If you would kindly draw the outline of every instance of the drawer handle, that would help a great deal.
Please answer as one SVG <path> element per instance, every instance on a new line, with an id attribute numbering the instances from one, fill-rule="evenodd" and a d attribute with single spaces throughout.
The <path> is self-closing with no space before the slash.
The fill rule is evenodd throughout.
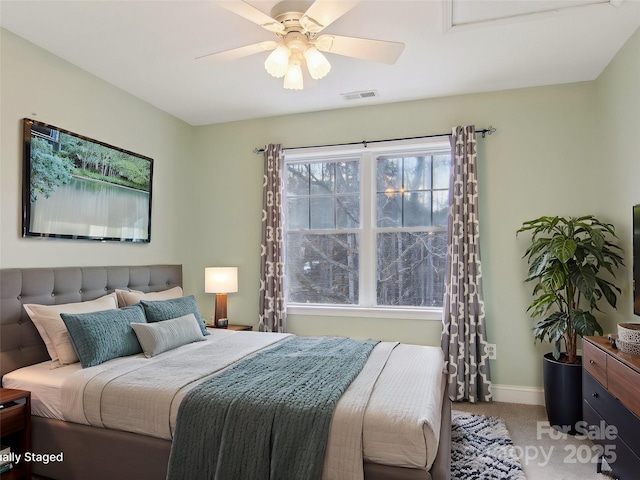
<path id="1" fill-rule="evenodd" d="M 590 359 L 589 362 L 590 364 L 594 364 L 595 363 L 594 360 Z"/>
<path id="2" fill-rule="evenodd" d="M 599 394 L 597 392 L 593 392 L 595 393 L 592 393 L 592 397 L 594 398 L 598 398 L 599 396 Z"/>

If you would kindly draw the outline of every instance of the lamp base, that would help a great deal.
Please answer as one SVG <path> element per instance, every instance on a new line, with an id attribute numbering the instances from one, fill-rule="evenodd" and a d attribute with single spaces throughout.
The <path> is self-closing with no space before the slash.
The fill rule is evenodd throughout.
<path id="1" fill-rule="evenodd" d="M 217 293 L 216 296 L 215 304 L 214 323 L 214 327 L 219 328 L 227 328 L 228 324 L 227 313 L 227 294 L 223 293 Z"/>

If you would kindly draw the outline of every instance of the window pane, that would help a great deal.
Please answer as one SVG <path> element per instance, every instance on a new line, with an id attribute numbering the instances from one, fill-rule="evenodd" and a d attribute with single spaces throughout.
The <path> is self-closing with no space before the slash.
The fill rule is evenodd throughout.
<path id="1" fill-rule="evenodd" d="M 388 192 L 386 193 L 400 192 L 402 186 L 401 163 L 402 159 L 396 158 L 378 157 L 377 162 L 377 192 Z"/>
<path id="2" fill-rule="evenodd" d="M 322 195 L 334 193 L 334 181 L 335 163 L 314 163 L 309 165 L 310 169 L 311 182 L 310 185 L 310 191 L 312 195 L 317 194 L 322 194 Z"/>
<path id="3" fill-rule="evenodd" d="M 408 192 L 403 195 L 404 207 L 404 221 L 403 225 L 406 227 L 419 226 L 431 226 L 431 194 L 430 190 L 425 192 Z"/>
<path id="4" fill-rule="evenodd" d="M 448 227 L 448 211 L 449 195 L 448 190 L 440 190 L 438 191 L 433 191 L 433 225 Z"/>
<path id="5" fill-rule="evenodd" d="M 312 196 L 310 199 L 311 210 L 310 208 L 310 229 L 335 229 L 334 196 Z"/>
<path id="6" fill-rule="evenodd" d="M 448 189 L 449 187 L 450 167 L 451 163 L 449 154 L 445 155 L 437 155 L 433 157 L 434 180 L 433 189 Z"/>
<path id="7" fill-rule="evenodd" d="M 360 224 L 360 206 L 359 195 L 340 195 L 336 197 L 336 228 L 359 228 Z"/>
<path id="8" fill-rule="evenodd" d="M 309 172 L 308 165 L 296 164 L 287 164 L 287 184 L 286 186 L 288 195 L 308 195 L 309 191 Z"/>
<path id="9" fill-rule="evenodd" d="M 377 227 L 385 227 L 402 226 L 402 195 L 399 193 L 388 192 L 386 193 L 377 193 Z"/>
<path id="10" fill-rule="evenodd" d="M 360 176 L 359 163 L 355 161 L 348 162 L 342 162 L 336 163 L 336 193 L 347 193 L 360 194 Z"/>
<path id="11" fill-rule="evenodd" d="M 381 233 L 377 235 L 377 304 L 387 306 L 427 306 L 442 307 L 444 291 L 444 273 L 446 266 L 446 231 L 411 233 L 407 232 L 389 233 Z"/>
<path id="12" fill-rule="evenodd" d="M 404 191 L 415 190 L 424 190 L 431 189 L 431 158 L 429 157 L 419 156 L 421 157 L 410 157 L 404 158 Z"/>
<path id="13" fill-rule="evenodd" d="M 286 246 L 287 302 L 348 305 L 358 305 L 359 234 L 286 234 Z"/>
<path id="14" fill-rule="evenodd" d="M 286 216 L 287 226 L 289 230 L 294 230 L 309 229 L 309 197 L 298 198 L 294 197 L 287 199 L 287 212 Z"/>

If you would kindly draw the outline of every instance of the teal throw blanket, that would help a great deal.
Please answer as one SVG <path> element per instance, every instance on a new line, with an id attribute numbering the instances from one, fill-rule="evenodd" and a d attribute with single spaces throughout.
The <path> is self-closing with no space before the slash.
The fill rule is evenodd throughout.
<path id="1" fill-rule="evenodd" d="M 321 478 L 325 451 L 331 419 L 338 400 L 362 369 L 377 341 L 361 342 L 353 339 L 333 337 L 290 337 L 255 355 L 238 363 L 233 367 L 193 388 L 185 397 L 179 408 L 171 452 L 167 479 L 173 480 L 217 479 L 222 480 L 308 480 Z"/>

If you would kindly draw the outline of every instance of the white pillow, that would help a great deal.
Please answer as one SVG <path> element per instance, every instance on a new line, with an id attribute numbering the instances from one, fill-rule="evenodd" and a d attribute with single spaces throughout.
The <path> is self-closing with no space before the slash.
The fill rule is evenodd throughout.
<path id="1" fill-rule="evenodd" d="M 197 341 L 204 341 L 204 336 L 200 328 L 199 323 L 192 312 L 189 314 L 169 320 L 150 323 L 130 323 L 136 335 L 146 357 L 149 358 L 169 350 Z"/>
<path id="2" fill-rule="evenodd" d="M 182 288 L 178 286 L 164 291 L 146 293 L 134 290 L 120 290 L 116 289 L 116 293 L 118 297 L 119 306 L 121 307 L 133 305 L 139 303 L 141 300 L 156 301 L 178 298 L 183 296 L 183 292 Z"/>
<path id="3" fill-rule="evenodd" d="M 91 301 L 56 305 L 25 304 L 24 308 L 39 332 L 44 342 L 52 361 L 52 367 L 60 366 L 78 362 L 79 360 L 73 347 L 66 327 L 60 316 L 60 313 L 87 313 L 113 309 L 117 309 L 117 298 L 115 292 Z"/>
<path id="4" fill-rule="evenodd" d="M 115 291 L 117 298 L 118 307 L 121 308 L 127 306 L 123 297 L 122 294 L 126 292 L 143 293 L 145 293 L 140 291 L 129 289 L 127 290 L 115 289 Z"/>

